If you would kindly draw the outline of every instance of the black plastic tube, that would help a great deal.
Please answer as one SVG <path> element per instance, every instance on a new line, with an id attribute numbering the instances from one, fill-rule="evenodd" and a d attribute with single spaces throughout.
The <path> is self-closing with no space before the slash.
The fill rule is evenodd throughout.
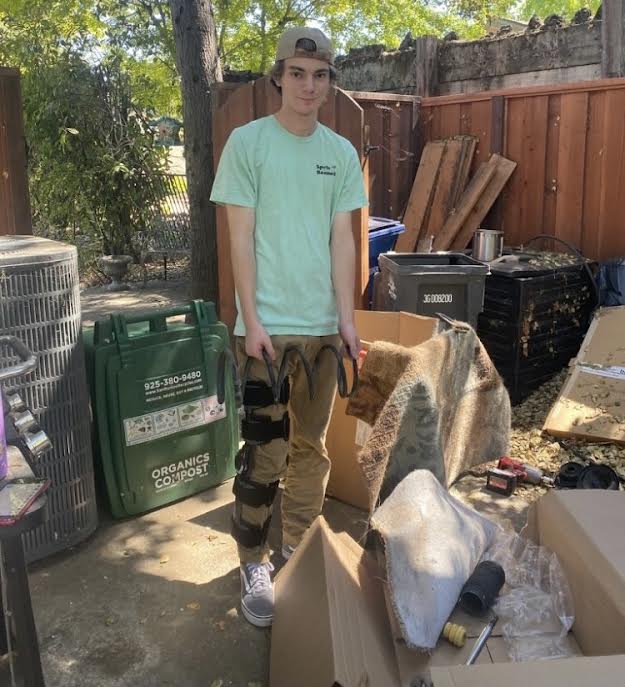
<path id="1" fill-rule="evenodd" d="M 484 614 L 491 608 L 505 581 L 505 573 L 501 565 L 493 561 L 481 561 L 463 587 L 460 596 L 460 605 L 469 615 L 480 616 Z"/>

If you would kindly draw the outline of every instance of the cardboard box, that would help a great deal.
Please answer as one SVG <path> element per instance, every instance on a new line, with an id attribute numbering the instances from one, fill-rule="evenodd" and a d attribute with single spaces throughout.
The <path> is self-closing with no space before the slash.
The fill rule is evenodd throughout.
<path id="1" fill-rule="evenodd" d="M 433 656 L 409 650 L 391 627 L 384 594 L 384 573 L 370 555 L 347 535 L 334 533 L 322 517 L 315 522 L 294 554 L 275 579 L 275 607 L 272 631 L 270 679 L 270 687 L 413 687 L 415 675 L 429 677 L 431 666 L 464 662 L 485 623 L 460 613 L 452 618 L 467 624 L 469 637 L 464 649 L 457 649 L 443 639 Z M 493 656 L 506 656 L 501 637 L 493 636 L 479 657 L 478 663 L 490 663 Z"/>
<path id="2" fill-rule="evenodd" d="M 527 687 L 531 685 L 555 687 L 617 687 L 625 684 L 625 655 L 604 657 L 586 658 L 574 658 L 557 660 L 480 666 L 432 668 L 432 676 L 434 687 L 507 687 Z"/>
<path id="3" fill-rule="evenodd" d="M 461 667 L 484 624 L 457 611 L 451 618 L 467 626 L 469 636 L 465 648 L 457 650 L 442 639 L 431 657 L 407 649 L 385 606 L 384 573 L 377 563 L 346 535 L 336 535 L 322 518 L 317 520 L 276 580 L 276 602 L 271 651 L 271 687 L 414 687 L 416 676 L 433 679 L 434 687 L 525 687 L 532 684 L 559 687 L 605 687 L 625 684 L 625 539 L 621 532 L 625 518 L 625 496 L 620 492 L 591 490 L 583 491 L 552 491 L 532 506 L 524 534 L 557 553 L 574 595 L 576 620 L 570 640 L 573 651 L 582 650 L 586 657 L 508 664 L 507 647 L 497 628 L 474 666 Z"/>
<path id="4" fill-rule="evenodd" d="M 575 602 L 575 621 L 572 634 L 584 656 L 579 658 L 467 667 L 433 667 L 431 672 L 434 687 L 525 687 L 529 685 L 548 685 L 554 687 L 613 687 L 625 684 L 625 538 L 622 533 L 625 516 L 625 496 L 620 492 L 597 490 L 551 491 L 530 508 L 524 535 L 556 553 L 567 577 Z"/>
<path id="5" fill-rule="evenodd" d="M 537 543 L 546 547 L 556 554 L 564 570 L 574 598 L 575 614 L 574 635 L 584 655 L 595 656 L 625 653 L 625 537 L 623 533 L 625 522 L 625 495 L 619 491 L 589 490 L 552 491 L 536 502 L 530 510 L 524 534 Z"/>
<path id="6" fill-rule="evenodd" d="M 270 687 L 391 687 L 397 684 L 397 668 L 384 600 L 375 564 L 351 538 L 334 534 L 323 518 L 318 518 L 275 581 L 275 606 L 272 630 L 270 680 Z"/>
<path id="7" fill-rule="evenodd" d="M 543 430 L 555 436 L 572 437 L 625 443 L 625 347 L 622 334 L 625 329 L 625 306 L 600 309 L 594 317 L 577 357 L 571 364 L 571 372 L 564 385 L 557 400 L 546 419 Z"/>
<path id="8" fill-rule="evenodd" d="M 357 462 L 357 456 L 368 435 L 370 428 L 366 423 L 345 414 L 347 400 L 337 396 L 326 439 L 326 444 L 332 464 L 327 491 L 328 495 L 364 510 L 369 510 L 369 500 L 366 486 Z M 356 327 L 364 347 L 376 341 L 386 341 L 409 347 L 418 345 L 435 335 L 439 323 L 436 319 L 403 312 L 356 311 L 355 316 Z M 351 370 L 348 370 L 349 382 L 351 386 Z"/>

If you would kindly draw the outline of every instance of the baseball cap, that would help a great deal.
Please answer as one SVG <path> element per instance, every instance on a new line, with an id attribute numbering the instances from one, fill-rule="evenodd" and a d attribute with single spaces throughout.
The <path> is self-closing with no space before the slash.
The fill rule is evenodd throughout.
<path id="1" fill-rule="evenodd" d="M 330 39 L 320 30 L 316 28 L 306 27 L 291 27 L 284 32 L 279 40 L 276 53 L 276 61 L 282 60 L 295 57 L 306 57 L 318 59 L 333 64 L 334 55 Z M 296 45 L 300 40 L 313 43 L 308 50 Z"/>

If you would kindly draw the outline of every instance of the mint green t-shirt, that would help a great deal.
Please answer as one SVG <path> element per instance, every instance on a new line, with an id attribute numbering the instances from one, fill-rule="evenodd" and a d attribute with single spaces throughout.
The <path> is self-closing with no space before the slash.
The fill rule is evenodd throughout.
<path id="1" fill-rule="evenodd" d="M 233 130 L 223 150 L 211 194 L 212 202 L 255 208 L 256 302 L 259 319 L 270 335 L 290 334 L 322 336 L 336 333 L 338 328 L 335 298 L 331 276 L 330 240 L 333 220 L 337 212 L 351 211 L 368 205 L 357 151 L 350 142 L 320 123 L 311 135 L 303 137 L 292 134 L 283 127 L 274 116 L 267 116 Z M 238 316 L 234 334 L 244 336 L 245 330 L 237 297 Z"/>

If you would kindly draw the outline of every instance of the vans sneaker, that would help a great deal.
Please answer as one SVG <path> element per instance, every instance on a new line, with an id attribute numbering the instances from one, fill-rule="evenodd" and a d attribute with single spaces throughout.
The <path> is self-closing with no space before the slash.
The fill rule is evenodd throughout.
<path id="1" fill-rule="evenodd" d="M 270 574 L 275 569 L 271 563 L 250 563 L 240 565 L 241 585 L 241 607 L 244 617 L 252 624 L 258 627 L 267 627 L 271 625 L 273 620 L 274 592 Z"/>

